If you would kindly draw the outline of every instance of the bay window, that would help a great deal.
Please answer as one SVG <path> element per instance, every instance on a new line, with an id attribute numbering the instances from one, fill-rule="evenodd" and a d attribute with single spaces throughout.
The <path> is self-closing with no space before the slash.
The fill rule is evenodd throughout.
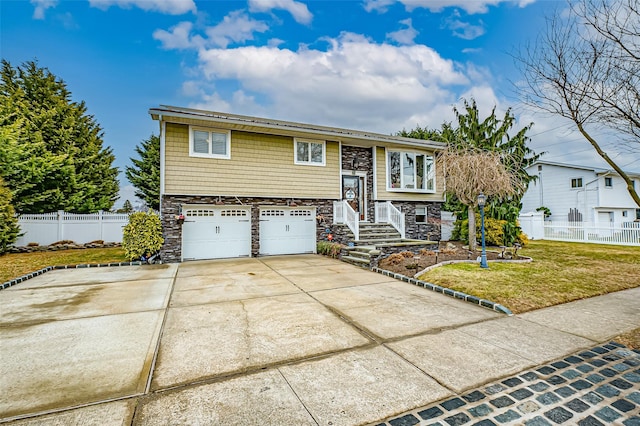
<path id="1" fill-rule="evenodd" d="M 433 156 L 413 152 L 397 151 L 387 151 L 387 189 L 391 191 L 416 192 L 435 192 L 435 168 Z"/>

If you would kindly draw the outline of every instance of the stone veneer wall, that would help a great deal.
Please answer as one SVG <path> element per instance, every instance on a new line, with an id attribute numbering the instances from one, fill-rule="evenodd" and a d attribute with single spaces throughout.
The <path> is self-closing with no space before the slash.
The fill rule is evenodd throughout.
<path id="1" fill-rule="evenodd" d="M 424 240 L 439 241 L 441 237 L 440 216 L 441 212 L 442 202 L 406 202 L 392 201 L 393 205 L 405 214 L 405 232 L 406 238 Z M 425 206 L 427 215 L 427 223 L 416 223 L 416 216 L 415 214 L 416 206 Z"/>
<path id="2" fill-rule="evenodd" d="M 342 145 L 342 169 L 350 171 L 353 170 L 353 159 L 357 157 L 358 159 L 358 166 L 354 171 L 361 172 L 366 172 L 366 190 L 365 195 L 367 206 L 367 215 L 368 221 L 373 222 L 375 213 L 375 202 L 373 199 L 373 161 L 372 148 L 367 148 L 348 146 Z"/>
<path id="3" fill-rule="evenodd" d="M 441 238 L 441 224 L 440 215 L 442 202 L 423 202 L 419 203 L 413 202 L 402 202 L 394 201 L 393 205 L 401 210 L 405 215 L 405 235 L 407 239 L 414 239 L 439 242 Z M 349 241 L 352 241 L 352 233 L 346 225 L 332 225 L 331 229 L 335 242 L 347 245 Z M 425 206 L 427 210 L 427 223 L 416 223 L 415 211 L 416 205 Z M 373 218 L 371 218 L 370 222 L 373 222 Z"/>
<path id="4" fill-rule="evenodd" d="M 218 200 L 218 196 L 186 196 L 164 195 L 162 199 L 162 214 L 163 234 L 165 242 L 161 251 L 161 257 L 164 263 L 181 262 L 182 225 L 177 224 L 176 216 L 180 214 L 181 206 L 185 204 L 201 204 L 214 205 Z M 222 204 L 230 206 L 251 206 L 251 256 L 259 256 L 259 206 L 275 206 L 286 207 L 291 198 L 263 198 L 237 197 L 221 197 Z M 333 200 L 317 199 L 303 199 L 293 198 L 299 207 L 316 207 L 316 216 L 320 216 L 324 219 L 320 223 L 316 220 L 316 237 L 318 241 L 328 239 L 326 230 L 331 228 L 331 224 L 333 220 Z"/>

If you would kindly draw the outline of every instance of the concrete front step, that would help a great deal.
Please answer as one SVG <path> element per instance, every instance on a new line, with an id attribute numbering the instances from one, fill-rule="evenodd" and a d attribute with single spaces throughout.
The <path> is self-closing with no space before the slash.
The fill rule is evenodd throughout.
<path id="1" fill-rule="evenodd" d="M 353 242 L 357 246 L 367 245 L 372 246 L 376 246 L 376 247 L 382 244 L 393 243 L 398 243 L 403 241 L 403 239 L 398 236 L 398 237 L 393 238 L 377 239 L 364 239 L 362 238 Z"/>
<path id="2" fill-rule="evenodd" d="M 370 263 L 371 257 L 369 251 L 348 250 L 349 256 L 365 260 Z"/>
<path id="3" fill-rule="evenodd" d="M 359 266 L 366 267 L 368 268 L 370 265 L 370 259 L 365 259 L 357 257 L 349 256 L 342 256 L 341 259 L 342 260 L 349 263 Z"/>
<path id="4" fill-rule="evenodd" d="M 439 243 L 435 241 L 421 240 L 404 239 L 399 242 L 389 242 L 378 244 L 376 244 L 376 247 L 383 247 L 404 246 L 410 246 L 433 245 L 438 245 Z"/>
<path id="5" fill-rule="evenodd" d="M 400 234 L 396 233 L 392 234 L 391 233 L 387 234 L 365 234 L 361 232 L 360 235 L 360 239 L 363 240 L 383 240 L 401 238 Z"/>

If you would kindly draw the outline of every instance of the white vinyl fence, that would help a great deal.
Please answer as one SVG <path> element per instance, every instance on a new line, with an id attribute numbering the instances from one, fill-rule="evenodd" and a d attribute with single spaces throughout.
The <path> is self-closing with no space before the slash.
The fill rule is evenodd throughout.
<path id="1" fill-rule="evenodd" d="M 30 243 L 37 243 L 41 245 L 46 245 L 63 240 L 70 240 L 82 244 L 98 240 L 102 240 L 106 242 L 121 242 L 123 234 L 122 229 L 128 222 L 128 214 L 100 212 L 92 214 L 75 214 L 60 211 L 42 214 L 25 214 L 18 217 L 20 232 L 24 234 L 16 240 L 15 246 L 25 246 Z"/>
<path id="2" fill-rule="evenodd" d="M 448 241 L 451 239 L 455 221 L 457 216 L 451 212 L 441 211 L 441 241 Z"/>
<path id="3" fill-rule="evenodd" d="M 545 221 L 542 214 L 525 214 L 520 216 L 520 225 L 524 233 L 533 239 L 538 239 L 606 244 L 621 245 L 640 246 L 640 223 L 636 222 L 630 222 L 606 224 L 602 224 L 586 222 L 573 222 Z"/>

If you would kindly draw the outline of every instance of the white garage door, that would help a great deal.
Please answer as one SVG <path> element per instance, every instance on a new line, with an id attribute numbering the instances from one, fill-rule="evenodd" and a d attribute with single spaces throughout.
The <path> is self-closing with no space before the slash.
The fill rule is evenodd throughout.
<path id="1" fill-rule="evenodd" d="M 182 260 L 208 259 L 250 256 L 251 248 L 251 223 L 250 208 L 234 207 L 186 207 L 182 209 L 186 219 L 182 226 Z"/>
<path id="2" fill-rule="evenodd" d="M 267 255 L 287 254 L 310 253 L 315 253 L 316 249 L 316 235 L 315 208 L 260 208 L 260 254 Z"/>

